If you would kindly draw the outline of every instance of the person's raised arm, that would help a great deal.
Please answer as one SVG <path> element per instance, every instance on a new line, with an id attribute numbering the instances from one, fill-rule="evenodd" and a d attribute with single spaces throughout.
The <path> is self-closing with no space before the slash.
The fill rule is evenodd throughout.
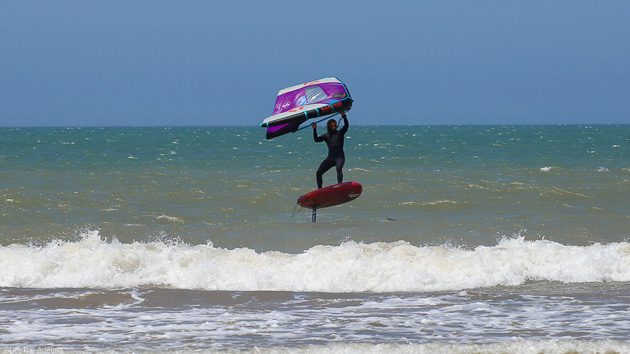
<path id="1" fill-rule="evenodd" d="M 349 122 L 347 116 L 344 111 L 344 113 L 342 113 L 342 117 L 344 122 L 344 126 L 341 128 L 340 132 L 342 133 L 346 133 L 348 129 L 349 125 Z"/>
<path id="2" fill-rule="evenodd" d="M 313 129 L 313 137 L 315 142 L 320 142 L 325 141 L 325 136 L 318 136 L 317 131 L 317 125 L 316 123 L 312 123 L 311 126 Z"/>

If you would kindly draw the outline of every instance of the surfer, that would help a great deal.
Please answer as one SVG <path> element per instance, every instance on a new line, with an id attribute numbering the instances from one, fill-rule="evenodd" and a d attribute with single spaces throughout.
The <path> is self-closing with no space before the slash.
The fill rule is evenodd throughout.
<path id="1" fill-rule="evenodd" d="M 312 123 L 314 142 L 326 142 L 328 149 L 328 156 L 321 163 L 316 173 L 317 187 L 322 189 L 323 181 L 322 175 L 334 166 L 336 167 L 337 177 L 337 183 L 343 183 L 343 175 L 342 171 L 345 161 L 345 156 L 343 148 L 344 142 L 344 138 L 349 126 L 349 121 L 344 111 L 341 115 L 345 125 L 339 130 L 337 130 L 337 123 L 335 119 L 328 120 L 327 125 L 327 133 L 320 136 L 317 133 L 317 123 Z"/>

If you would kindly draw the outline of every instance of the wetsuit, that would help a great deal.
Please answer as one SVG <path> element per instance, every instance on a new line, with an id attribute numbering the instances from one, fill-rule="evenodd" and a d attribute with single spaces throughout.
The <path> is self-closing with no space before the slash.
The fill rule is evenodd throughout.
<path id="1" fill-rule="evenodd" d="M 345 161 L 345 155 L 343 149 L 345 133 L 347 132 L 349 125 L 348 118 L 343 116 L 344 126 L 339 130 L 334 133 L 329 133 L 319 136 L 318 137 L 316 129 L 313 129 L 314 142 L 320 142 L 325 141 L 328 147 L 328 155 L 326 159 L 322 161 L 316 173 L 316 176 L 318 188 L 322 188 L 323 182 L 322 175 L 335 165 L 337 173 L 337 182 L 342 184 L 343 178 L 342 168 L 343 168 Z"/>

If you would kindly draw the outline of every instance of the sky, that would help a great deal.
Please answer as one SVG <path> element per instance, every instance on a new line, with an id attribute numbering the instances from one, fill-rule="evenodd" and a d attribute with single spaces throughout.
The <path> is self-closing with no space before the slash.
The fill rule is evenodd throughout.
<path id="1" fill-rule="evenodd" d="M 563 124 L 630 123 L 630 1 L 537 0 L 519 1 L 420 1 L 266 1 L 60 0 L 54 1 L 0 0 L 0 126 L 98 126 L 257 125 L 272 112 L 276 94 L 282 88 L 323 77 L 336 76 L 347 84 L 355 101 L 349 117 L 355 124 Z"/>

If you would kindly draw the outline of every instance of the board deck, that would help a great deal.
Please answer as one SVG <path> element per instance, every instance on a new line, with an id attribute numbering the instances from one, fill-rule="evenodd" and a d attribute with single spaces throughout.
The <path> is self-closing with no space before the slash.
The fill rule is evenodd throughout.
<path id="1" fill-rule="evenodd" d="M 361 195 L 362 191 L 362 185 L 357 182 L 345 182 L 340 184 L 336 184 L 317 189 L 303 195 L 298 198 L 297 203 L 304 208 L 313 209 L 320 209 L 346 203 L 355 199 Z"/>

